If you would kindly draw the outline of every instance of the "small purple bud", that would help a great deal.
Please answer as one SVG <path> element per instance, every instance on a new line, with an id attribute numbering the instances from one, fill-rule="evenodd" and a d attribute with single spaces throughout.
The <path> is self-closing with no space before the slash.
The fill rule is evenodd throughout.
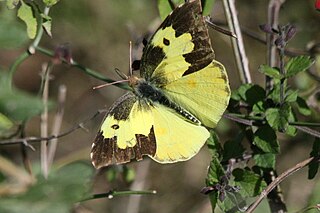
<path id="1" fill-rule="evenodd" d="M 297 31 L 297 28 L 295 26 L 291 25 L 289 26 L 288 27 L 288 28 L 286 32 L 285 42 L 286 41 L 288 41 L 294 37 Z"/>
<path id="2" fill-rule="evenodd" d="M 60 45 L 55 49 L 54 56 L 52 60 L 54 64 L 62 64 L 60 63 L 64 60 L 69 64 L 71 64 L 73 60 L 72 59 L 72 55 L 70 47 L 68 44 L 63 44 L 65 45 Z"/>
<path id="3" fill-rule="evenodd" d="M 282 37 L 278 37 L 275 41 L 275 45 L 278 47 L 284 47 L 285 46 L 285 42 L 283 38 Z"/>
<path id="4" fill-rule="evenodd" d="M 267 24 L 261 24 L 263 25 L 259 25 L 260 30 L 262 30 L 264 32 L 272 34 L 274 33 L 272 29 L 271 25 Z"/>

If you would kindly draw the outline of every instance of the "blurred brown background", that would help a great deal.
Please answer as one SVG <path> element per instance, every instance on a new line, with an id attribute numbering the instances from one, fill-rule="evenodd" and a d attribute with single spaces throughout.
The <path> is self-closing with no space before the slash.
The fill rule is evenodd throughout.
<path id="1" fill-rule="evenodd" d="M 114 71 L 115 67 L 127 74 L 129 63 L 129 40 L 135 42 L 148 32 L 153 31 L 160 22 L 157 7 L 156 1 L 144 0 L 128 0 L 124 1 L 106 0 L 62 0 L 50 11 L 53 21 L 52 29 L 53 39 L 45 36 L 40 45 L 53 50 L 57 45 L 68 43 L 71 47 L 74 60 L 113 79 L 119 79 Z M 113 199 L 101 199 L 87 202 L 77 209 L 80 212 L 136 212 L 146 213 L 179 212 L 210 212 L 210 203 L 206 196 L 200 194 L 200 190 L 205 184 L 206 171 L 210 161 L 210 154 L 205 146 L 198 155 L 187 162 L 170 165 L 160 165 L 147 159 L 142 162 L 129 164 L 129 168 L 134 168 L 137 174 L 137 180 L 145 175 L 143 179 L 134 183 L 138 189 L 157 189 L 157 195 L 146 195 L 140 197 L 140 206 L 136 207 L 130 205 L 139 204 L 133 197 L 117 197 Z M 63 84 L 67 86 L 67 99 L 62 130 L 66 130 L 94 114 L 98 110 L 109 106 L 125 91 L 113 86 L 94 91 L 91 87 L 104 83 L 85 74 L 77 68 L 72 68 L 67 65 L 59 65 L 54 67 L 52 74 L 54 78 L 50 83 L 50 97 L 55 101 L 59 85 Z M 320 35 L 320 12 L 314 10 L 314 0 L 287 0 L 283 6 L 280 16 L 280 24 L 292 23 L 298 27 L 298 33 L 289 45 L 292 48 L 304 50 L 311 41 L 319 41 Z M 98 129 L 104 115 L 100 116 L 85 125 L 89 132 L 79 130 L 60 139 L 56 157 L 56 163 L 63 163 L 79 159 L 89 161 L 89 154 L 92 141 Z M 277 166 L 279 173 L 308 157 L 312 144 L 312 138 L 300 133 L 295 138 L 289 138 L 279 135 L 279 139 L 282 147 L 282 152 L 278 159 Z M 290 210 L 297 210 L 306 205 L 316 180 L 307 181 L 307 170 L 303 169 L 291 177 L 287 178 L 282 185 L 285 200 Z M 257 25 L 266 23 L 268 0 L 236 0 L 241 25 L 247 29 L 264 36 Z M 37 53 L 21 65 L 14 78 L 16 86 L 31 93 L 36 94 L 39 88 L 41 64 L 51 59 L 47 56 Z M 210 29 L 211 37 L 217 60 L 221 61 L 228 70 L 231 86 L 234 90 L 241 84 L 236 69 L 229 37 Z M 264 76 L 257 72 L 258 65 L 266 63 L 266 46 L 251 38 L 244 36 L 245 44 L 254 83 L 264 86 Z M 111 189 L 126 190 L 130 187 L 119 180 L 112 184 L 108 184 L 102 171 L 97 176 L 94 186 L 94 193 L 101 193 Z M 28 41 L 25 46 L 19 49 L 4 49 L 0 47 L 0 64 L 4 67 L 8 67 L 27 46 Z M 223 120 L 218 128 L 218 133 L 222 141 L 232 138 L 239 130 L 229 121 Z M 302 74 L 299 78 L 299 84 L 292 80 L 293 87 L 298 87 L 303 91 L 315 82 L 307 74 Z M 33 118 L 27 125 L 27 136 L 39 136 L 39 118 Z M 213 20 L 225 21 L 221 0 L 217 0 L 212 13 Z M 38 152 L 28 152 L 34 163 L 39 163 L 39 147 L 35 144 Z M 14 146 L 6 147 L 1 151 L 11 153 L 19 148 Z M 139 58 L 141 54 L 141 49 L 136 49 L 133 56 Z M 21 163 L 20 154 L 16 154 L 16 162 Z M 264 203 L 260 212 L 266 212 Z"/>

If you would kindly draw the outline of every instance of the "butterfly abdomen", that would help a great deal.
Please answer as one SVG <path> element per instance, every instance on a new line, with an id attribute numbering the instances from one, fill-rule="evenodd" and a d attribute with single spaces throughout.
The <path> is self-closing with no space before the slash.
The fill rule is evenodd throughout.
<path id="1" fill-rule="evenodd" d="M 135 91 L 136 95 L 142 99 L 148 102 L 151 106 L 155 103 L 158 103 L 172 109 L 185 118 L 189 121 L 195 124 L 201 125 L 201 123 L 196 117 L 186 110 L 168 99 L 161 91 L 149 82 L 142 80 L 137 84 Z"/>

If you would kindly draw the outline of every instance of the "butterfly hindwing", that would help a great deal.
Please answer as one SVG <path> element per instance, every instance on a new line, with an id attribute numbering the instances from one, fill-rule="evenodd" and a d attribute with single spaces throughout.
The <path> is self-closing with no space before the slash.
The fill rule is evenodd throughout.
<path id="1" fill-rule="evenodd" d="M 203 145 L 209 136 L 209 132 L 203 127 L 189 121 L 182 116 L 178 115 L 175 111 L 167 107 L 157 103 L 151 104 L 143 100 L 137 99 L 133 93 L 127 93 L 118 100 L 109 111 L 92 146 L 91 156 L 93 164 L 98 168 L 115 163 L 117 164 L 129 162 L 133 159 L 142 160 L 143 155 L 147 155 L 161 163 L 170 163 L 189 159 L 197 153 Z"/>

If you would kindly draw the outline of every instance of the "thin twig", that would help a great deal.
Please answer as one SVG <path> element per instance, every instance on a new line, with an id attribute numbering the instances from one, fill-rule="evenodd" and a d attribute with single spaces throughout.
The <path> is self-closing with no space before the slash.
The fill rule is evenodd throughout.
<path id="1" fill-rule="evenodd" d="M 44 108 L 42 114 L 41 112 L 40 127 L 40 134 L 42 138 L 46 138 L 48 135 L 48 106 L 49 86 L 49 81 L 50 75 L 51 65 L 47 64 L 44 64 L 43 67 L 42 75 L 44 79 L 44 86 L 42 95 L 42 99 Z M 48 165 L 47 146 L 47 142 L 48 141 L 45 140 L 41 141 L 40 153 L 41 167 L 42 173 L 45 178 L 47 178 L 48 174 Z"/>
<path id="2" fill-rule="evenodd" d="M 60 138 L 65 136 L 80 128 L 83 128 L 84 124 L 93 119 L 100 114 L 106 111 L 104 110 L 99 110 L 99 111 L 94 114 L 94 115 L 80 123 L 76 125 L 70 129 L 58 135 L 53 135 L 46 137 L 33 137 L 21 138 L 17 138 L 13 139 L 5 140 L 0 141 L 0 145 L 5 145 L 14 144 L 25 143 L 45 141 L 49 141 L 54 139 L 56 138 Z"/>
<path id="3" fill-rule="evenodd" d="M 112 199 L 113 198 L 116 196 L 120 196 L 137 195 L 155 195 L 157 193 L 156 190 L 152 190 L 138 191 L 112 191 L 112 190 L 106 193 L 96 194 L 95 194 L 91 196 L 80 201 L 81 202 L 89 200 L 104 198 Z"/>
<path id="4" fill-rule="evenodd" d="M 237 39 L 235 39 L 231 38 L 233 48 L 236 60 L 242 83 L 252 83 L 248 60 L 246 55 L 243 41 L 240 26 L 237 15 L 237 12 L 235 6 L 235 1 L 233 0 L 223 0 L 224 8 L 230 31 L 237 36 Z"/>
<path id="5" fill-rule="evenodd" d="M 61 85 L 59 88 L 58 98 L 58 102 L 57 111 L 55 116 L 53 125 L 52 130 L 52 135 L 57 135 L 59 134 L 63 118 L 64 112 L 64 106 L 66 98 L 66 94 L 67 90 L 65 85 Z M 56 150 L 58 141 L 58 138 L 55 138 L 50 141 L 48 141 L 48 169 L 50 169 L 51 165 L 52 165 Z"/>
<path id="6" fill-rule="evenodd" d="M 311 157 L 297 164 L 293 167 L 284 172 L 273 180 L 262 192 L 256 200 L 255 202 L 250 205 L 246 212 L 248 213 L 252 213 L 266 196 L 277 186 L 285 179 L 289 176 L 303 168 L 308 165 L 312 162 L 317 161 L 319 161 L 319 157 L 315 158 L 316 157 Z"/>

